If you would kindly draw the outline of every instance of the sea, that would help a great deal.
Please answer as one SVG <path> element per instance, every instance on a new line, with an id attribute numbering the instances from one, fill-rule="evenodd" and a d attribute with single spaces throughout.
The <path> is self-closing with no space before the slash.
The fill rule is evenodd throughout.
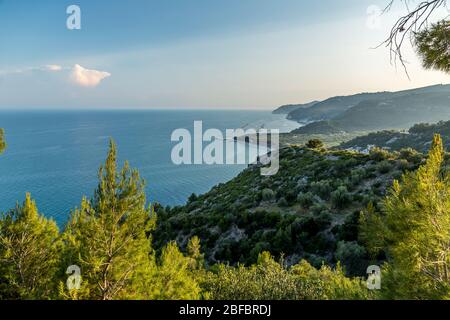
<path id="1" fill-rule="evenodd" d="M 73 209 L 80 205 L 83 196 L 91 198 L 98 183 L 98 168 L 105 160 L 108 149 L 109 141 L 112 137 L 117 144 L 119 165 L 129 161 L 131 167 L 138 169 L 142 178 L 147 182 L 146 193 L 148 201 L 173 206 L 184 204 L 192 193 L 201 194 L 207 192 L 215 185 L 229 181 L 247 167 L 247 164 L 233 165 L 175 165 L 171 157 L 172 149 L 177 143 L 170 140 L 174 130 L 182 128 L 194 133 L 194 121 L 202 121 L 204 130 L 211 128 L 218 129 L 225 133 L 225 129 L 250 128 L 261 128 L 278 129 L 282 132 L 289 132 L 300 125 L 285 119 L 283 115 L 274 115 L 267 111 L 229 110 L 181 110 L 92 110 L 88 111 L 72 110 L 59 111 L 41 110 L 34 111 L 16 110 L 0 111 L 0 128 L 4 128 L 8 147 L 0 157 L 0 212 L 4 212 L 23 202 L 28 191 L 36 201 L 39 211 L 47 217 L 52 218 L 60 225 L 64 225 Z"/>

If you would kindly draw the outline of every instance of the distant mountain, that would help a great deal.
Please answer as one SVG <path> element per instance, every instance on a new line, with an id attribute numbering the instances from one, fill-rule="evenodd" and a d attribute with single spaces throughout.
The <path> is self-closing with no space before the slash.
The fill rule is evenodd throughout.
<path id="1" fill-rule="evenodd" d="M 311 134 L 376 130 L 408 128 L 416 123 L 433 122 L 450 119 L 450 85 L 438 85 L 429 87 L 391 93 L 387 92 L 370 94 L 364 94 L 353 96 L 332 98 L 315 105 L 314 109 L 298 110 L 289 114 L 288 118 L 296 120 L 300 122 L 308 119 L 313 120 L 318 118 L 304 118 L 305 112 L 317 115 L 321 112 L 322 120 L 297 129 L 294 133 Z M 362 96 L 366 98 L 352 106 L 348 107 L 349 104 L 362 99 Z M 304 112 L 299 118 L 300 111 Z"/>
<path id="2" fill-rule="evenodd" d="M 394 151 L 398 151 L 405 148 L 411 148 L 421 152 L 427 152 L 431 144 L 434 134 L 438 133 L 442 136 L 446 149 L 450 151 L 450 121 L 446 122 L 442 121 L 435 124 L 419 124 L 415 125 L 406 132 L 394 131 L 395 130 L 377 132 L 356 138 L 350 141 L 344 143 L 339 146 L 340 149 L 366 150 L 371 146 L 376 146 Z"/>
<path id="3" fill-rule="evenodd" d="M 278 108 L 271 113 L 275 114 L 288 114 L 298 109 L 302 109 L 311 107 L 318 103 L 318 101 L 313 101 L 313 102 L 302 104 L 296 104 L 284 105 Z"/>
<path id="4" fill-rule="evenodd" d="M 313 106 L 308 108 L 299 108 L 294 110 L 289 113 L 287 119 L 294 120 L 301 122 L 316 121 L 330 119 L 336 116 L 363 101 L 369 101 L 373 99 L 378 99 L 387 97 L 390 94 L 384 93 L 364 93 L 350 96 L 342 96 L 330 98 L 324 101 L 317 103 Z"/>

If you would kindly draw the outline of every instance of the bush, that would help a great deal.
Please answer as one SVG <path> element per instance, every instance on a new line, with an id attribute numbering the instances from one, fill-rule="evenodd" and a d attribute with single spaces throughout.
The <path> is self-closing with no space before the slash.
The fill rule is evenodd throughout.
<path id="1" fill-rule="evenodd" d="M 409 162 L 405 159 L 401 159 L 398 164 L 398 169 L 404 172 L 405 171 L 407 171 L 410 167 Z"/>
<path id="2" fill-rule="evenodd" d="M 401 149 L 399 153 L 399 158 L 402 159 L 407 160 L 407 161 L 415 164 L 419 164 L 421 161 L 423 156 L 418 152 L 415 150 L 411 148 L 403 148 L 405 149 Z"/>
<path id="3" fill-rule="evenodd" d="M 310 207 L 310 211 L 313 215 L 317 215 L 321 214 L 325 212 L 325 213 L 329 213 L 327 205 L 323 203 L 315 203 Z"/>
<path id="4" fill-rule="evenodd" d="M 355 186 L 357 185 L 365 178 L 366 174 L 366 170 L 361 168 L 360 169 L 356 169 L 351 171 L 351 176 L 350 180 L 353 186 Z"/>
<path id="5" fill-rule="evenodd" d="M 367 264 L 365 262 L 366 250 L 356 242 L 351 242 L 339 241 L 337 247 L 335 254 L 335 259 L 343 264 L 345 267 L 347 275 L 353 275 L 351 276 L 360 275 L 364 275 L 366 270 Z"/>
<path id="6" fill-rule="evenodd" d="M 389 159 L 391 156 L 391 154 L 387 150 L 377 147 L 375 147 L 370 150 L 369 155 L 370 159 L 376 161 L 381 161 Z"/>
<path id="7" fill-rule="evenodd" d="M 333 189 L 329 180 L 320 180 L 322 181 L 312 182 L 310 187 L 312 191 L 313 192 L 318 195 L 322 198 L 324 199 L 328 199 L 330 197 L 330 193 L 334 190 Z"/>
<path id="8" fill-rule="evenodd" d="M 311 207 L 314 203 L 314 195 L 310 192 L 306 193 L 299 193 L 298 198 L 297 196 L 297 201 L 303 208 L 307 209 Z"/>
<path id="9" fill-rule="evenodd" d="M 194 193 L 193 193 L 189 196 L 188 201 L 190 203 L 194 202 L 198 200 L 198 196 Z"/>
<path id="10" fill-rule="evenodd" d="M 333 220 L 332 215 L 327 211 L 322 211 L 321 213 L 314 217 L 314 219 L 319 227 L 323 230 L 329 227 L 331 224 Z"/>
<path id="11" fill-rule="evenodd" d="M 274 199 L 275 195 L 275 192 L 274 194 L 273 190 L 267 188 L 267 189 L 262 190 L 261 194 L 262 196 L 263 201 L 272 201 Z"/>
<path id="12" fill-rule="evenodd" d="M 289 205 L 287 200 L 285 199 L 287 198 L 282 197 L 278 200 L 277 204 L 278 206 L 283 207 L 288 207 Z"/>
<path id="13" fill-rule="evenodd" d="M 338 209 L 342 209 L 346 207 L 350 204 L 351 200 L 351 196 L 348 192 L 347 188 L 344 186 L 339 186 L 338 189 L 331 194 L 331 201 L 334 207 Z"/>
<path id="14" fill-rule="evenodd" d="M 351 299 L 366 299 L 371 298 L 363 280 L 346 278 L 339 265 L 336 270 L 324 266 L 319 270 L 311 266 L 308 262 L 304 261 L 288 269 L 284 267 L 282 263 L 276 262 L 269 253 L 265 252 L 259 255 L 257 264 L 248 267 L 240 266 L 236 268 L 225 265 L 219 265 L 214 272 L 209 272 L 202 282 L 202 287 L 208 298 L 216 300 L 304 300 Z"/>
<path id="15" fill-rule="evenodd" d="M 377 171 L 381 174 L 385 174 L 389 173 L 392 169 L 393 167 L 392 165 L 389 161 L 385 160 L 381 162 L 377 165 Z"/>
<path id="16" fill-rule="evenodd" d="M 308 141 L 306 145 L 307 148 L 316 149 L 320 149 L 324 147 L 324 143 L 320 140 L 318 139 L 312 139 Z"/>

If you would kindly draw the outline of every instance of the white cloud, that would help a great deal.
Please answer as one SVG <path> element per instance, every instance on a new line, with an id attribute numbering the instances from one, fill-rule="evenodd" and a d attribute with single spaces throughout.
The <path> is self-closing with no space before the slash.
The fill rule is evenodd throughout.
<path id="1" fill-rule="evenodd" d="M 52 71 L 56 72 L 57 71 L 61 71 L 62 69 L 63 68 L 59 65 L 47 65 L 43 68 L 48 71 Z"/>
<path id="2" fill-rule="evenodd" d="M 58 72 L 63 70 L 63 67 L 59 65 L 53 64 L 49 64 L 51 65 L 47 65 L 35 67 L 30 67 L 12 70 L 0 70 L 0 75 L 13 75 L 30 73 L 39 72 Z"/>
<path id="3" fill-rule="evenodd" d="M 111 74 L 107 72 L 95 70 L 90 70 L 83 67 L 77 64 L 72 68 L 70 75 L 70 79 L 76 84 L 80 86 L 87 87 L 93 87 L 97 86 L 100 82 L 106 78 L 111 76 Z"/>

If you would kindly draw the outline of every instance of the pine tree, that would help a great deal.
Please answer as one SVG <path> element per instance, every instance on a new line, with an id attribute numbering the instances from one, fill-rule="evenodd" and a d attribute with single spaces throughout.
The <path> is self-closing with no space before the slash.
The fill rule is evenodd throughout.
<path id="1" fill-rule="evenodd" d="M 188 256 L 190 260 L 190 267 L 192 270 L 196 270 L 201 271 L 204 267 L 204 254 L 201 253 L 201 249 L 200 240 L 196 235 L 189 240 L 187 247 L 187 250 Z"/>
<path id="2" fill-rule="evenodd" d="M 147 207 L 144 189 L 145 185 L 137 170 L 131 170 L 127 162 L 121 171 L 117 171 L 116 156 L 116 144 L 111 139 L 109 152 L 105 164 L 99 171 L 99 184 L 94 197 L 91 201 L 83 199 L 80 209 L 75 210 L 67 227 L 64 235 L 67 246 L 64 269 L 70 264 L 77 265 L 81 268 L 83 290 L 88 293 L 88 297 L 83 298 L 107 300 L 116 299 L 147 299 L 150 290 L 152 274 L 156 271 L 149 233 L 154 228 L 155 218 L 150 207 Z"/>
<path id="3" fill-rule="evenodd" d="M 25 203 L 21 206 L 17 205 L 15 209 L 1 216 L 0 223 L 0 298 L 17 299 L 46 299 L 52 297 L 55 291 L 55 275 L 58 267 L 61 244 L 58 228 L 55 222 L 40 215 L 35 203 L 27 193 Z"/>
<path id="4" fill-rule="evenodd" d="M 158 271 L 154 278 L 154 287 L 155 291 L 152 295 L 152 299 L 165 300 L 197 300 L 200 296 L 200 288 L 196 280 L 198 273 L 194 273 L 192 267 L 192 259 L 183 255 L 175 242 L 170 242 L 167 246 L 163 248 L 158 267 Z"/>
<path id="5" fill-rule="evenodd" d="M 450 73 L 450 21 L 443 20 L 420 32 L 415 35 L 415 43 L 418 53 L 422 60 L 424 67 L 428 69 L 434 69 Z"/>
<path id="6" fill-rule="evenodd" d="M 379 237 L 383 239 L 389 262 L 383 267 L 382 287 L 383 297 L 391 299 L 441 299 L 450 297 L 450 280 L 449 276 L 450 256 L 450 174 L 445 172 L 443 143 L 440 136 L 436 134 L 426 164 L 419 168 L 417 172 L 411 172 L 404 175 L 401 182 L 395 181 L 391 191 L 384 201 L 384 215 L 381 219 L 380 228 L 372 233 L 372 237 Z"/>
<path id="7" fill-rule="evenodd" d="M 385 241 L 384 235 L 386 234 L 386 230 L 382 229 L 384 228 L 383 218 L 380 213 L 375 210 L 375 207 L 372 202 L 370 202 L 366 211 L 360 213 L 359 227 L 359 240 L 367 246 L 369 255 L 372 260 L 376 260 L 376 258 L 380 252 L 384 249 Z"/>

